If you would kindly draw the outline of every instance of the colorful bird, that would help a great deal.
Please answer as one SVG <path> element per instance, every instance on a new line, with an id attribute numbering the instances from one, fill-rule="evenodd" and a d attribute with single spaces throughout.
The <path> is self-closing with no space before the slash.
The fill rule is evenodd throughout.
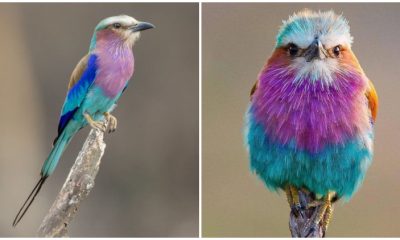
<path id="1" fill-rule="evenodd" d="M 304 10 L 292 16 L 284 22 L 276 38 L 276 45 L 273 53 L 260 73 L 257 81 L 251 91 L 251 98 L 246 117 L 246 143 L 248 148 L 251 168 L 264 182 L 269 189 L 275 191 L 281 189 L 286 191 L 291 208 L 295 211 L 307 206 L 300 206 L 298 189 L 305 189 L 314 194 L 321 204 L 314 224 L 321 226 L 326 230 L 332 211 L 332 200 L 341 198 L 350 199 L 361 184 L 372 160 L 373 150 L 374 126 L 378 105 L 377 93 L 372 83 L 366 76 L 351 48 L 353 40 L 347 20 L 342 15 L 336 15 L 333 11 L 319 12 Z"/>
<path id="2" fill-rule="evenodd" d="M 75 134 L 82 128 L 89 124 L 93 128 L 105 131 L 114 132 L 117 126 L 117 119 L 109 113 L 114 109 L 116 103 L 126 88 L 131 77 L 134 71 L 134 57 L 132 51 L 133 46 L 140 36 L 140 32 L 147 29 L 154 28 L 152 24 L 145 22 L 140 22 L 129 16 L 121 15 L 104 19 L 97 25 L 90 43 L 89 52 L 79 62 L 72 73 L 68 87 L 67 95 L 62 109 L 58 127 L 58 135 L 54 141 L 52 149 L 41 170 L 40 179 L 28 197 L 19 211 L 13 222 L 15 227 L 22 218 L 36 197 L 45 181 L 54 171 L 61 156 Z M 108 130 L 104 124 L 104 118 L 108 121 Z"/>

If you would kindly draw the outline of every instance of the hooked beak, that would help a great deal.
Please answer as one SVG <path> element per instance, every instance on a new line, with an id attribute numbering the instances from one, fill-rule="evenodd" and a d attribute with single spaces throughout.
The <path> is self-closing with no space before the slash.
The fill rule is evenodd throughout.
<path id="1" fill-rule="evenodd" d="M 131 27 L 130 28 L 132 32 L 136 32 L 143 31 L 147 29 L 155 28 L 156 27 L 152 24 L 147 22 L 138 22 L 138 23 Z"/>
<path id="2" fill-rule="evenodd" d="M 314 59 L 321 59 L 319 60 L 325 59 L 328 55 L 327 51 L 324 48 L 318 38 L 316 38 L 313 42 L 306 50 L 303 55 L 305 58 L 307 62 L 311 62 Z"/>

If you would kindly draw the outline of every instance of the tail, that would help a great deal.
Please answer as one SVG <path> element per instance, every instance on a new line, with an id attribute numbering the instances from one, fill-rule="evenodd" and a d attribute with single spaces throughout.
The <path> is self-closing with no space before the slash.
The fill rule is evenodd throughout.
<path id="1" fill-rule="evenodd" d="M 47 177 L 51 175 L 54 171 L 62 154 L 69 143 L 71 139 L 74 134 L 67 134 L 66 131 L 63 131 L 56 141 L 51 152 L 43 165 L 41 172 L 41 177 L 27 198 L 17 214 L 13 222 L 13 228 L 17 225 L 23 217 L 33 202 L 35 198 L 39 192 Z"/>
<path id="2" fill-rule="evenodd" d="M 36 184 L 34 188 L 31 192 L 26 200 L 20 209 L 15 218 L 12 225 L 14 227 L 18 224 L 29 208 L 37 195 L 39 192 L 47 177 L 41 177 L 37 184 Z"/>
<path id="3" fill-rule="evenodd" d="M 50 176 L 54 171 L 64 151 L 68 145 L 74 134 L 70 134 L 69 131 L 65 131 L 68 129 L 65 129 L 57 138 L 53 146 L 53 148 L 48 157 L 44 163 L 41 170 L 41 176 Z"/>

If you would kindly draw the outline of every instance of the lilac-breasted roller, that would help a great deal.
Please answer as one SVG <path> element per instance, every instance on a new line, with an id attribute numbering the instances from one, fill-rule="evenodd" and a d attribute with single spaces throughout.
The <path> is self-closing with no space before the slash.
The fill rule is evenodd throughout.
<path id="1" fill-rule="evenodd" d="M 108 132 L 115 131 L 117 124 L 117 119 L 110 114 L 121 95 L 126 88 L 131 77 L 134 71 L 134 57 L 132 51 L 133 46 L 140 36 L 140 32 L 147 29 L 154 28 L 153 24 L 138 21 L 130 16 L 122 15 L 103 19 L 95 28 L 90 44 L 89 52 L 80 60 L 71 75 L 66 98 L 62 108 L 58 128 L 58 135 L 54 141 L 52 149 L 41 170 L 40 179 L 28 197 L 19 211 L 13 222 L 13 226 L 16 226 L 31 205 L 46 179 L 52 174 L 56 167 L 61 156 L 73 137 L 79 130 L 87 125 L 105 132 L 107 130 L 102 120 L 107 119 L 109 123 L 108 126 Z"/>
<path id="2" fill-rule="evenodd" d="M 374 125 L 377 113 L 378 99 L 372 82 L 368 79 L 351 49 L 353 40 L 347 20 L 331 11 L 325 12 L 314 12 L 307 10 L 295 14 L 285 21 L 278 34 L 274 51 L 259 75 L 258 80 L 251 91 L 251 98 L 246 117 L 246 141 L 248 148 L 251 168 L 264 182 L 269 189 L 274 190 L 282 189 L 286 191 L 289 202 L 294 212 L 301 207 L 307 208 L 312 206 L 300 206 L 298 190 L 303 189 L 314 194 L 316 199 L 321 204 L 314 224 L 326 229 L 333 211 L 332 201 L 342 197 L 349 199 L 360 186 L 372 159 L 373 151 Z"/>

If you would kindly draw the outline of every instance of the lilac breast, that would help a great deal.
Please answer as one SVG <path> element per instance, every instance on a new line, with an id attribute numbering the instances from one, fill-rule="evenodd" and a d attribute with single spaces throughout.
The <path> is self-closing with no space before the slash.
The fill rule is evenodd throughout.
<path id="1" fill-rule="evenodd" d="M 118 36 L 110 34 L 102 36 L 99 36 L 97 41 L 95 53 L 98 57 L 97 65 L 98 67 L 95 84 L 100 87 L 109 98 L 114 98 L 122 91 L 133 74 L 134 70 L 134 59 L 131 47 L 123 42 Z"/>
<path id="2" fill-rule="evenodd" d="M 366 79 L 360 74 L 348 72 L 346 75 L 337 76 L 333 83 L 329 86 L 325 85 L 320 81 L 313 82 L 309 79 L 305 79 L 300 82 L 293 82 L 294 76 L 289 73 L 277 76 L 273 66 L 261 73 L 259 81 L 259 86 L 252 100 L 252 112 L 255 116 L 256 121 L 264 125 L 266 132 L 271 139 L 282 144 L 295 144 L 297 148 L 306 150 L 313 153 L 317 153 L 325 146 L 331 144 L 342 144 L 347 140 L 366 130 L 369 126 L 369 116 L 367 103 L 365 95 L 366 83 Z"/>

